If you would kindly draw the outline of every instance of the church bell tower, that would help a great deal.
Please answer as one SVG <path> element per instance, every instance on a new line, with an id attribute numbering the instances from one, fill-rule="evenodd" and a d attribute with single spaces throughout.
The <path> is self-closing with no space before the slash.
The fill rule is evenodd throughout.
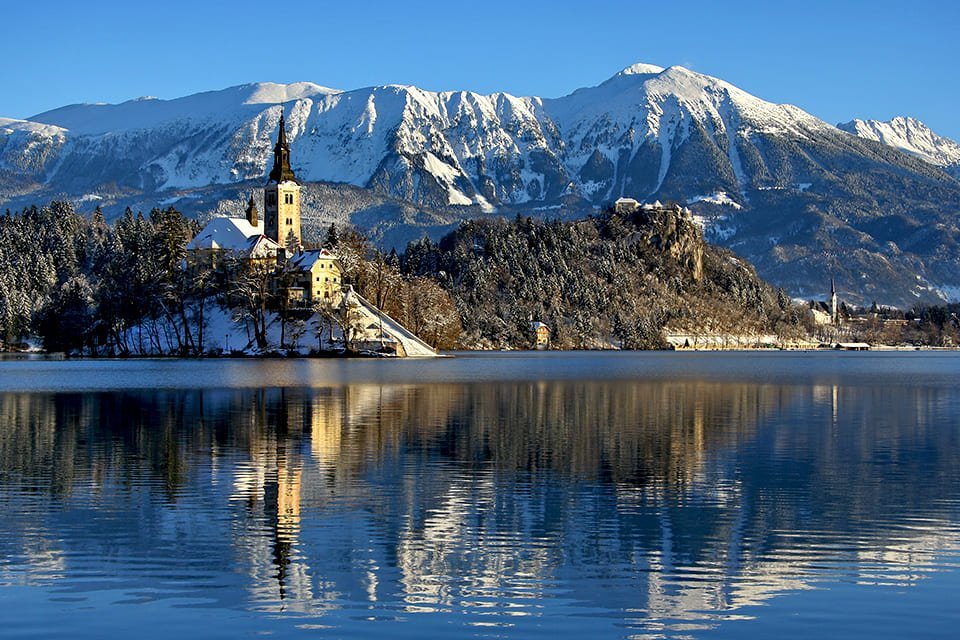
<path id="1" fill-rule="evenodd" d="M 265 235 L 284 247 L 290 248 L 301 245 L 301 215 L 300 186 L 290 165 L 290 148 L 286 138 L 285 123 L 283 113 L 281 112 L 278 137 L 274 150 L 274 162 L 264 192 L 265 224 Z"/>

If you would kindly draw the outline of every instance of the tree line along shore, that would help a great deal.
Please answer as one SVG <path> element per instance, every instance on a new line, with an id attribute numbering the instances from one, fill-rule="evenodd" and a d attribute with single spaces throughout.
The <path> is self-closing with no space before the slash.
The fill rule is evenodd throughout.
<path id="1" fill-rule="evenodd" d="M 579 221 L 485 218 L 466 221 L 438 242 L 425 238 L 409 243 L 403 252 L 382 252 L 354 228 L 331 225 L 323 237 L 304 238 L 304 247 L 324 247 L 339 259 L 345 284 L 437 349 L 521 349 L 539 346 L 532 324 L 549 327 L 549 349 L 657 349 L 681 346 L 670 337 L 691 336 L 707 349 L 723 335 L 728 345 L 751 346 L 749 338 L 763 336 L 765 347 L 862 341 L 870 344 L 956 346 L 960 305 L 921 306 L 905 311 L 875 305 L 867 310 L 842 305 L 843 324 L 819 324 L 811 308 L 758 278 L 752 266 L 731 252 L 708 244 L 687 211 L 671 205 L 622 211 L 610 209 Z M 275 287 L 253 287 L 242 276 L 247 268 L 241 260 L 226 259 L 192 269 L 187 245 L 200 228 L 173 208 L 155 209 L 146 215 L 128 211 L 110 224 L 99 210 L 84 215 L 63 201 L 0 216 L 0 348 L 9 351 L 35 346 L 45 351 L 90 356 L 168 355 L 187 356 L 221 355 L 226 352 L 309 352 L 317 334 L 331 330 L 332 319 L 320 309 L 285 309 L 283 292 Z M 255 322 L 283 325 L 282 337 L 267 345 L 249 339 Z M 236 337 L 231 346 L 221 333 L 227 323 Z"/>

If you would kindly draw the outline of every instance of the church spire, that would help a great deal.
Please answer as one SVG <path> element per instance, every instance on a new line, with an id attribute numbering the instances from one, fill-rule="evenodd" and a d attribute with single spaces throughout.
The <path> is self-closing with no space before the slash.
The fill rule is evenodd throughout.
<path id="1" fill-rule="evenodd" d="M 834 325 L 839 325 L 838 302 L 835 285 L 835 280 L 832 276 L 831 281 L 830 303 L 831 321 Z"/>
<path id="2" fill-rule="evenodd" d="M 274 162 L 273 167 L 269 175 L 269 180 L 278 183 L 286 181 L 297 181 L 290 164 L 290 150 L 286 136 L 284 115 L 281 109 L 278 138 L 274 150 Z"/>

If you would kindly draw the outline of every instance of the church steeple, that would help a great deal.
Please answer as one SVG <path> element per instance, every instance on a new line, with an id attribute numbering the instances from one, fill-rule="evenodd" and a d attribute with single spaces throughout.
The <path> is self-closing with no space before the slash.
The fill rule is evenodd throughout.
<path id="1" fill-rule="evenodd" d="M 291 249 L 301 244 L 301 188 L 290 166 L 290 148 L 287 140 L 283 112 L 281 111 L 278 137 L 274 152 L 274 164 L 264 189 L 264 234 L 282 246 Z"/>
<path id="2" fill-rule="evenodd" d="M 832 324 L 839 325 L 838 304 L 834 278 L 832 276 L 831 281 L 830 303 L 831 315 Z"/>
<path id="3" fill-rule="evenodd" d="M 277 142 L 274 148 L 274 164 L 269 176 L 270 181 L 278 183 L 286 181 L 296 181 L 295 175 L 290 165 L 290 148 L 286 138 L 285 123 L 283 112 L 281 111 L 279 126 L 279 130 Z"/>

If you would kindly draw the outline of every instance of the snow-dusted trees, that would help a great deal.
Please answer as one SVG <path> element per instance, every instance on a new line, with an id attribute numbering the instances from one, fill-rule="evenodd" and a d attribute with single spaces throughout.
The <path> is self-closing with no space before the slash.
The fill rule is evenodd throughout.
<path id="1" fill-rule="evenodd" d="M 416 277 L 404 278 L 397 275 L 396 284 L 382 309 L 434 348 L 443 349 L 455 348 L 462 328 L 459 313 L 450 294 L 433 279 L 428 277 Z"/>
<path id="2" fill-rule="evenodd" d="M 98 209 L 88 218 L 75 212 L 68 203 L 55 202 L 43 208 L 31 207 L 16 215 L 8 214 L 0 219 L 0 326 L 6 343 L 38 336 L 47 349 L 74 352 L 120 354 L 165 350 L 187 353 L 197 351 L 190 311 L 191 289 L 182 268 L 186 244 L 192 233 L 192 224 L 173 209 L 154 210 L 148 218 L 128 210 L 113 226 L 108 225 Z"/>
<path id="3" fill-rule="evenodd" d="M 664 346 L 666 329 L 680 327 L 693 331 L 751 331 L 771 327 L 774 321 L 795 322 L 797 316 L 778 306 L 777 292 L 757 278 L 751 267 L 731 254 L 706 246 L 696 227 L 678 211 L 667 209 L 620 215 L 613 212 L 574 222 L 545 222 L 519 217 L 511 222 L 493 219 L 467 221 L 437 244 L 426 239 L 409 244 L 401 260 L 405 274 L 435 278 L 452 295 L 464 326 L 461 341 L 465 346 L 514 347 L 531 346 L 534 338 L 528 324 L 535 319 L 551 327 L 552 345 L 565 348 L 655 348 Z"/>
<path id="4" fill-rule="evenodd" d="M 373 248 L 365 237 L 354 228 L 338 229 L 332 224 L 326 235 L 325 246 L 338 255 L 343 269 L 344 281 L 377 307 L 412 331 L 435 348 L 448 349 L 457 345 L 461 327 L 460 315 L 449 292 L 439 285 L 434 276 L 404 275 L 401 271 L 401 258 L 394 250 L 387 254 Z M 346 336 L 349 332 L 349 322 L 340 328 Z M 332 323 L 326 322 L 327 326 L 332 330 Z"/>
<path id="5" fill-rule="evenodd" d="M 435 347 L 527 347 L 533 344 L 530 321 L 541 321 L 551 328 L 551 345 L 568 348 L 649 348 L 663 346 L 665 330 L 679 330 L 692 335 L 764 331 L 787 337 L 802 333 L 804 316 L 787 297 L 759 280 L 750 266 L 731 253 L 707 246 L 689 220 L 669 217 L 678 213 L 665 210 L 621 215 L 611 212 L 575 222 L 486 219 L 466 222 L 437 244 L 427 239 L 409 244 L 403 255 L 380 253 L 356 229 L 330 227 L 324 241 L 340 259 L 345 283 Z M 195 228 L 175 210 L 154 210 L 148 217 L 128 211 L 110 226 L 97 211 L 87 219 L 62 202 L 0 217 L 0 338 L 8 345 L 32 336 L 41 338 L 48 349 L 99 354 L 156 353 L 204 354 L 207 350 L 205 331 L 207 311 L 215 301 L 233 309 L 248 323 L 251 342 L 267 349 L 268 310 L 283 310 L 283 283 L 274 260 L 253 261 L 224 259 L 211 263 L 187 261 L 185 246 Z M 350 333 L 337 310 L 324 306 L 315 330 L 328 346 L 335 331 Z M 297 341 L 308 327 L 293 323 L 289 337 Z M 939 333 L 947 334 L 956 324 L 940 322 Z"/>
<path id="6" fill-rule="evenodd" d="M 31 207 L 16 215 L 7 214 L 0 218 L 0 341 L 9 344 L 18 342 L 31 336 L 40 313 L 57 293 L 60 287 L 90 263 L 90 248 L 85 244 L 87 219 L 78 215 L 66 203 L 54 203 L 44 208 Z"/>
<path id="7" fill-rule="evenodd" d="M 51 301 L 39 312 L 37 320 L 37 331 L 43 336 L 45 349 L 49 351 L 78 352 L 92 352 L 95 348 L 96 308 L 93 287 L 84 274 L 80 273 L 71 277 L 51 296 Z"/>
<path id="8" fill-rule="evenodd" d="M 273 300 L 274 292 L 271 282 L 277 266 L 273 260 L 248 260 L 231 258 L 223 262 L 223 267 L 227 275 L 225 279 L 229 287 L 228 293 L 230 305 L 238 318 L 247 322 L 257 347 L 264 350 L 268 345 L 266 333 L 267 321 L 267 311 Z"/>

